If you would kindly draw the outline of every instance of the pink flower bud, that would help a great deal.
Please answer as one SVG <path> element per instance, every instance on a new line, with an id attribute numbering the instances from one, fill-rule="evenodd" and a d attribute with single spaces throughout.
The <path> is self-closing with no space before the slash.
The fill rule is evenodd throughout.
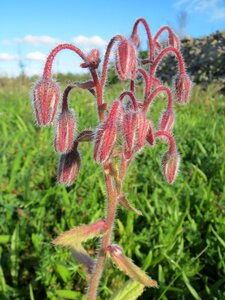
<path id="1" fill-rule="evenodd" d="M 155 140 L 154 136 L 153 127 L 150 121 L 149 122 L 149 127 L 148 132 L 146 136 L 146 139 L 148 143 L 152 146 L 154 145 Z"/>
<path id="2" fill-rule="evenodd" d="M 66 186 L 71 186 L 73 183 L 78 174 L 80 167 L 81 160 L 79 152 L 78 153 L 77 149 L 72 149 L 69 153 L 63 154 L 61 156 L 58 169 L 57 180 L 58 183 L 68 185 Z"/>
<path id="3" fill-rule="evenodd" d="M 74 134 L 76 130 L 76 121 L 74 115 L 70 110 L 66 109 L 61 112 L 58 117 L 56 125 L 55 138 L 54 143 L 54 147 L 56 152 L 66 153 L 70 151 L 71 147 L 72 147 Z"/>
<path id="4" fill-rule="evenodd" d="M 117 114 L 120 107 L 120 101 L 115 101 L 113 104 L 107 120 L 103 121 L 98 129 L 96 133 L 95 139 L 94 154 L 94 159 L 98 162 L 103 163 L 107 161 L 112 153 L 113 147 L 116 141 L 117 135 Z"/>
<path id="5" fill-rule="evenodd" d="M 188 103 L 190 94 L 191 86 L 191 81 L 186 73 L 182 73 L 184 74 L 180 74 L 175 80 L 175 86 L 178 103 L 183 104 Z"/>
<path id="6" fill-rule="evenodd" d="M 43 126 L 44 126 L 48 125 L 52 123 L 55 116 L 60 98 L 60 91 L 58 85 L 54 81 L 46 79 L 41 79 L 43 80 L 38 81 L 34 87 L 33 92 L 33 104 L 35 111 L 36 118 L 38 125 Z"/>
<path id="7" fill-rule="evenodd" d="M 162 114 L 160 121 L 159 130 L 164 131 L 168 131 L 166 132 L 171 133 L 173 129 L 173 127 L 175 120 L 175 115 L 172 110 L 173 109 L 167 108 Z"/>
<path id="8" fill-rule="evenodd" d="M 147 119 L 146 114 L 145 114 L 142 112 L 138 112 L 137 115 L 137 130 L 136 145 L 139 151 L 140 150 L 143 148 L 145 141 L 147 135 L 149 130 L 150 125 L 150 121 Z"/>
<path id="9" fill-rule="evenodd" d="M 134 79 L 136 74 L 136 52 L 134 44 L 129 40 L 124 38 L 124 39 L 120 41 L 116 50 L 116 53 L 115 64 L 118 75 L 121 80 L 125 80 L 129 78 L 130 78 Z"/>
<path id="10" fill-rule="evenodd" d="M 125 113 L 123 119 L 123 130 L 126 143 L 129 150 L 132 150 L 134 145 L 135 136 L 137 121 L 137 113 L 135 112 L 129 111 Z"/>
<path id="11" fill-rule="evenodd" d="M 170 151 L 169 151 L 165 153 L 162 159 L 162 171 L 165 178 L 168 182 L 170 184 L 172 184 L 174 182 L 177 175 L 180 163 L 180 158 L 179 154 L 175 151 L 171 153 Z"/>

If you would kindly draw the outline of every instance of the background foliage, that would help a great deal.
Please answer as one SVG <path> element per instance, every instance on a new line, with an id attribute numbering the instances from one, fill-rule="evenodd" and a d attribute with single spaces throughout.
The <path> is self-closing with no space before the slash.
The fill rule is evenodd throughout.
<path id="1" fill-rule="evenodd" d="M 138 216 L 121 208 L 118 213 L 115 231 L 115 241 L 124 248 L 126 255 L 130 257 L 152 277 L 160 283 L 160 289 L 146 289 L 140 299 L 214 299 L 219 300 L 225 299 L 225 235 L 224 231 L 225 217 L 225 162 L 224 158 L 225 122 L 225 96 L 221 94 L 219 86 L 210 85 L 204 90 L 199 86 L 194 86 L 190 106 L 176 106 L 177 120 L 175 131 L 182 160 L 180 173 L 174 185 L 170 187 L 162 177 L 160 167 L 161 157 L 167 146 L 159 142 L 154 148 L 146 147 L 136 158 L 128 171 L 124 188 L 128 198 L 139 209 L 143 212 L 143 216 Z M 41 129 L 34 126 L 29 96 L 32 82 L 25 77 L 14 79 L 1 79 L 0 84 L 0 179 L 0 299 L 81 299 L 85 291 L 85 274 L 81 267 L 74 262 L 69 251 L 59 248 L 55 249 L 51 243 L 53 238 L 64 231 L 83 223 L 90 223 L 103 216 L 105 192 L 101 167 L 92 161 L 93 145 L 82 145 L 82 167 L 75 184 L 70 188 L 56 185 L 56 173 L 58 157 L 54 154 L 52 144 L 53 138 L 52 129 Z M 75 109 L 79 124 L 79 130 L 86 128 L 93 128 L 97 122 L 94 103 L 91 95 L 76 89 L 71 93 L 70 102 Z M 108 262 L 101 284 L 100 299 L 109 299 L 112 291 L 120 287 L 127 279 L 124 275 Z M 117 96 L 124 88 L 120 83 L 107 88 L 105 98 L 108 103 Z M 165 105 L 163 98 L 157 98 L 153 108 L 149 113 L 155 121 Z M 87 243 L 87 248 L 92 254 L 98 245 L 98 240 Z M 75 78 L 60 76 L 60 80 L 67 81 Z M 141 96 L 142 90 L 141 84 L 138 89 Z"/>

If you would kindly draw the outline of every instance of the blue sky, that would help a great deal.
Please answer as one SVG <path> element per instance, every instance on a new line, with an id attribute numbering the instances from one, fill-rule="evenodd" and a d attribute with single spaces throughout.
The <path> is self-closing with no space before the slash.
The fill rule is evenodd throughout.
<path id="1" fill-rule="evenodd" d="M 184 33 L 195 37 L 203 36 L 219 30 L 225 30 L 225 0 L 160 0 L 156 1 L 150 0 L 120 0 L 109 1 L 97 0 L 93 1 L 87 0 L 83 1 L 69 0 L 41 0 L 37 1 L 19 0 L 1 1 L 0 34 L 0 75 L 15 76 L 19 74 L 20 70 L 19 65 L 21 61 L 25 67 L 25 71 L 28 75 L 41 74 L 46 56 L 54 46 L 61 42 L 73 43 L 80 47 L 82 50 L 87 51 L 92 48 L 100 48 L 103 54 L 106 43 L 112 36 L 118 33 L 129 36 L 131 32 L 134 21 L 139 17 L 143 17 L 148 21 L 153 34 L 162 26 L 168 24 L 176 31 L 178 28 L 178 17 L 181 12 L 185 11 L 187 15 L 187 22 Z M 59 72 L 78 72 L 80 60 L 76 56 L 66 52 L 62 52 L 56 60 L 54 67 L 54 71 Z M 145 41 L 145 36 L 143 28 L 140 28 L 140 35 L 143 41 Z"/>

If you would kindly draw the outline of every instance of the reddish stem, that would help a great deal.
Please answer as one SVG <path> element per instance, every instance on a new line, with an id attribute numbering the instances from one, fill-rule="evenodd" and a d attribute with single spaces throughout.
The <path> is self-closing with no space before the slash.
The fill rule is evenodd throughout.
<path id="1" fill-rule="evenodd" d="M 186 73 L 185 72 L 185 67 L 183 59 L 181 54 L 180 51 L 173 47 L 167 47 L 159 53 L 154 62 L 151 69 L 151 75 L 153 76 L 155 73 L 157 67 L 161 60 L 166 54 L 171 53 L 175 54 L 178 60 L 180 70 L 180 74 Z"/>
<path id="2" fill-rule="evenodd" d="M 161 92 L 165 92 L 167 93 L 168 101 L 168 108 L 171 109 L 172 109 L 173 105 L 173 97 L 171 92 L 168 87 L 162 86 L 160 86 L 156 88 L 151 94 L 145 102 L 143 106 L 143 111 L 146 112 L 147 112 L 150 105 L 154 99 L 157 95 L 157 94 Z"/>
<path id="3" fill-rule="evenodd" d="M 134 95 L 133 92 L 129 91 L 127 91 L 123 92 L 120 96 L 119 99 L 122 103 L 122 101 L 125 96 L 129 96 L 132 101 L 132 103 L 135 111 L 136 110 L 138 109 L 138 104 Z"/>
<path id="4" fill-rule="evenodd" d="M 170 150 L 171 154 L 176 152 L 176 146 L 175 142 L 174 137 L 167 132 L 165 131 L 156 131 L 158 132 L 154 133 L 154 137 L 156 138 L 162 136 L 167 138 L 169 142 L 170 146 Z"/>
<path id="5" fill-rule="evenodd" d="M 84 53 L 78 48 L 73 45 L 69 44 L 60 44 L 52 50 L 47 59 L 44 70 L 43 74 L 43 78 L 46 79 L 51 79 L 52 74 L 52 67 L 53 61 L 58 52 L 59 52 L 66 49 L 74 51 L 77 54 L 85 61 L 86 61 L 86 57 Z"/>
<path id="6" fill-rule="evenodd" d="M 62 101 L 62 111 L 68 110 L 68 95 L 71 90 L 76 86 L 73 85 L 69 85 L 64 91 Z"/>
<path id="7" fill-rule="evenodd" d="M 174 32 L 172 30 L 169 26 L 165 26 L 161 27 L 155 36 L 153 40 L 155 43 L 163 31 L 169 31 L 167 32 L 171 35 L 174 35 L 175 36 Z"/>
<path id="8" fill-rule="evenodd" d="M 144 18 L 139 18 L 135 23 L 133 29 L 131 37 L 133 37 L 137 32 L 137 30 L 139 23 L 142 23 L 144 26 L 147 34 L 149 46 L 150 52 L 150 61 L 152 61 L 154 57 L 154 45 L 151 33 L 149 26 L 147 22 Z"/>
<path id="9" fill-rule="evenodd" d="M 119 41 L 125 38 L 121 35 L 115 35 L 110 41 L 107 47 L 106 52 L 104 58 L 103 66 L 102 70 L 101 81 L 101 88 L 103 89 L 105 84 L 107 75 L 107 71 L 109 60 L 110 54 L 113 46 L 115 42 Z"/>

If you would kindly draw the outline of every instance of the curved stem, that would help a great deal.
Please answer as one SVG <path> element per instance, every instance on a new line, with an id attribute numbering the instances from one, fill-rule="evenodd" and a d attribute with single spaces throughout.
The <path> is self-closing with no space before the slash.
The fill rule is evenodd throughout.
<path id="1" fill-rule="evenodd" d="M 86 57 L 84 53 L 78 48 L 73 45 L 69 44 L 60 44 L 52 50 L 47 59 L 44 70 L 43 74 L 43 78 L 48 79 L 50 79 L 52 75 L 52 73 L 51 75 L 53 61 L 58 52 L 59 52 L 62 50 L 71 50 L 75 52 L 77 54 L 85 61 L 86 61 Z"/>
<path id="2" fill-rule="evenodd" d="M 175 153 L 176 151 L 176 146 L 175 142 L 174 137 L 167 132 L 165 131 L 156 131 L 158 132 L 154 133 L 154 137 L 156 138 L 162 136 L 167 138 L 169 142 L 170 146 L 170 151 L 171 153 Z"/>
<path id="3" fill-rule="evenodd" d="M 87 298 L 89 300 L 94 300 L 96 299 L 97 289 L 102 275 L 103 269 L 104 264 L 106 256 L 106 252 L 107 248 L 110 244 L 111 236 L 113 231 L 113 227 L 116 213 L 117 199 L 117 193 L 112 181 L 112 177 L 110 175 L 106 174 L 105 175 L 105 180 L 108 198 L 107 207 L 107 214 L 105 222 L 106 222 L 107 229 L 102 239 L 101 244 L 99 251 L 99 255 L 94 269 L 92 275 L 88 291 Z"/>
<path id="4" fill-rule="evenodd" d="M 163 26 L 163 28 L 162 26 L 156 34 L 153 40 L 155 43 L 159 37 L 163 32 L 164 31 L 169 31 L 167 32 L 171 35 L 175 35 L 171 28 L 168 26 Z"/>
<path id="5" fill-rule="evenodd" d="M 173 97 L 171 92 L 168 87 L 162 86 L 160 86 L 156 88 L 151 94 L 147 100 L 144 104 L 143 107 L 143 111 L 146 112 L 147 112 L 150 105 L 154 99 L 157 95 L 157 94 L 161 92 L 165 92 L 167 93 L 168 101 L 168 108 L 172 109 L 173 103 Z"/>
<path id="6" fill-rule="evenodd" d="M 96 90 L 96 94 L 97 104 L 99 119 L 101 122 L 104 118 L 104 112 L 101 108 L 103 103 L 103 87 L 102 87 L 97 74 L 96 70 L 90 70 L 92 75 L 93 80 L 95 84 Z"/>
<path id="7" fill-rule="evenodd" d="M 110 41 L 107 47 L 106 52 L 104 58 L 103 66 L 102 70 L 101 81 L 101 86 L 103 90 L 106 81 L 107 71 L 109 60 L 110 54 L 113 46 L 115 42 L 119 41 L 125 38 L 121 35 L 115 35 Z"/>
<path id="8" fill-rule="evenodd" d="M 76 86 L 73 85 L 69 85 L 64 91 L 62 101 L 62 111 L 68 110 L 68 95 L 71 90 Z"/>
<path id="9" fill-rule="evenodd" d="M 163 50 L 159 54 L 156 58 L 152 66 L 151 71 L 151 75 L 154 75 L 157 67 L 160 62 L 165 55 L 169 53 L 171 53 L 175 54 L 178 60 L 180 70 L 180 74 L 186 73 L 185 72 L 185 67 L 183 59 L 181 53 L 176 48 L 172 47 L 168 47 Z"/>
<path id="10" fill-rule="evenodd" d="M 124 92 L 120 95 L 119 100 L 122 101 L 125 96 L 129 96 L 132 101 L 134 109 L 135 110 L 139 109 L 138 108 L 138 104 L 134 95 L 133 92 L 129 91 L 126 91 Z"/>
<path id="11" fill-rule="evenodd" d="M 149 26 L 147 22 L 144 18 L 139 18 L 135 23 L 133 28 L 132 35 L 130 36 L 134 36 L 137 32 L 137 30 L 139 23 L 142 23 L 144 26 L 147 34 L 149 46 L 150 54 L 150 60 L 152 61 L 154 57 L 154 45 L 151 33 Z"/>

